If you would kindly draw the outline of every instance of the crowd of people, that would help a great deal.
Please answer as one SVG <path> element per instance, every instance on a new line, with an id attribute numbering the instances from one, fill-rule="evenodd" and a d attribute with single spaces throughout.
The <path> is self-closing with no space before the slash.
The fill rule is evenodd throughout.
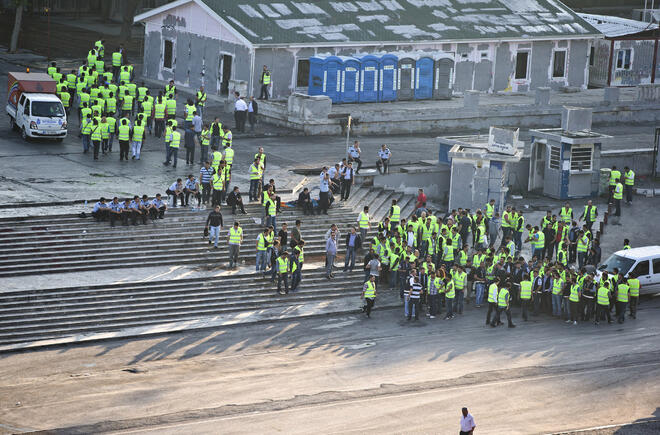
<path id="1" fill-rule="evenodd" d="M 578 217 L 567 202 L 556 214 L 549 210 L 537 225 L 526 224 L 523 212 L 509 206 L 499 215 L 493 199 L 484 208 L 473 213 L 469 210 L 457 209 L 444 216 L 434 215 L 418 199 L 417 212 L 408 220 L 402 218 L 399 206 L 393 201 L 389 214 L 378 226 L 376 236 L 367 244 L 369 248 L 364 258 L 364 277 L 363 294 L 366 300 L 363 310 L 369 314 L 377 287 L 388 287 L 399 294 L 404 303 L 404 315 L 409 320 L 418 318 L 426 306 L 427 316 L 433 319 L 443 313 L 446 320 L 462 314 L 467 300 L 472 299 L 476 308 L 487 305 L 486 324 L 495 327 L 502 324 L 501 315 L 506 315 L 509 327 L 515 327 L 511 313 L 512 306 L 520 306 L 522 319 L 545 313 L 574 324 L 592 320 L 597 324 L 603 318 L 610 320 L 610 311 L 616 307 L 616 319 L 623 324 L 627 306 L 635 319 L 640 286 L 639 279 L 630 275 L 627 279 L 620 272 L 597 274 L 594 266 L 600 263 L 599 240 L 591 233 L 598 214 L 597 207 L 589 200 Z M 353 268 L 356 246 L 364 243 L 358 234 L 346 238 L 345 270 Z M 358 228 L 365 234 L 371 229 L 367 207 L 358 218 L 352 233 Z M 523 241 L 531 245 L 531 256 L 527 259 L 521 255 Z M 623 249 L 631 248 L 626 238 Z M 580 228 L 578 221 L 585 223 Z M 525 230 L 528 236 L 523 240 Z"/>
<path id="2" fill-rule="evenodd" d="M 427 317 L 434 318 L 444 309 L 447 320 L 463 313 L 464 298 L 473 297 L 478 308 L 486 301 L 488 305 L 487 323 L 493 326 L 501 324 L 501 313 L 506 314 L 511 328 L 511 304 L 520 305 L 523 319 L 544 311 L 573 323 L 608 316 L 610 307 L 616 306 L 619 321 L 623 321 L 621 304 L 629 304 L 633 317 L 640 284 L 634 278 L 626 279 L 620 274 L 597 276 L 586 267 L 599 264 L 601 253 L 598 239 L 592 235 L 592 227 L 600 214 L 590 200 L 577 217 L 568 203 L 555 214 L 551 211 L 536 225 L 525 223 L 524 212 L 509 206 L 499 214 L 492 199 L 482 210 L 453 210 L 444 217 L 426 210 L 425 196 L 421 191 L 415 214 L 407 221 L 394 200 L 389 214 L 378 226 L 377 235 L 370 241 L 365 240 L 372 224 L 366 207 L 343 242 L 346 247 L 344 270 L 354 269 L 356 253 L 364 246 L 369 249 L 364 258 L 365 281 L 363 289 L 365 311 L 369 316 L 379 283 L 400 292 L 407 319 L 418 318 L 424 307 L 428 307 Z M 246 214 L 238 185 L 229 192 L 234 155 L 231 130 L 216 118 L 209 124 L 202 121 L 207 96 L 202 85 L 193 99 L 188 99 L 182 111 L 183 127 L 177 124 L 177 88 L 172 80 L 154 97 L 143 83 L 135 84 L 133 66 L 127 63 L 121 46 L 105 61 L 104 40 L 97 40 L 79 69 L 64 75 L 54 62 L 47 70 L 57 83 L 57 91 L 67 111 L 75 104 L 78 110 L 84 153 L 93 150 L 94 159 L 111 152 L 115 136 L 120 144 L 120 160 L 138 159 L 147 134 L 165 138 L 165 165 L 177 166 L 179 148 L 182 142 L 186 149 L 186 165 L 195 164 L 195 146 L 201 149 L 199 179 L 190 173 L 185 181 L 179 178 L 166 189 L 173 207 L 206 204 L 212 207 L 206 224 L 210 243 L 217 247 L 223 223 L 219 207 L 224 203 Z M 249 200 L 261 203 L 263 231 L 256 239 L 256 271 L 278 279 L 278 292 L 285 293 L 299 285 L 304 258 L 304 239 L 292 236 L 290 253 L 287 249 L 286 225 L 276 236 L 276 220 L 282 204 L 272 179 L 265 183 L 266 154 L 259 148 L 249 169 Z M 342 161 L 330 168 L 324 166 L 319 178 L 320 193 L 316 206 L 307 187 L 300 193 L 297 204 L 305 214 L 327 214 L 336 193 L 346 202 L 363 164 L 359 142 L 355 141 Z M 102 197 L 91 213 L 96 220 L 137 224 L 164 217 L 167 206 L 159 194 L 152 201 L 147 197 L 107 201 Z M 609 191 L 619 217 L 623 195 L 631 203 L 634 172 L 626 167 L 623 174 L 612 167 Z M 338 231 L 330 230 L 326 238 L 326 278 L 333 279 L 333 267 L 340 242 Z M 230 267 L 236 267 L 243 235 L 240 224 L 237 220 L 226 235 L 230 251 Z M 392 153 L 384 143 L 379 151 L 376 166 L 381 174 L 388 174 Z M 520 255 L 525 241 L 531 245 L 531 257 L 526 259 Z M 247 103 L 238 97 L 246 117 L 253 100 Z M 237 118 L 238 129 L 244 131 L 244 117 L 240 113 Z M 265 66 L 261 84 L 269 81 L 269 72 Z"/>

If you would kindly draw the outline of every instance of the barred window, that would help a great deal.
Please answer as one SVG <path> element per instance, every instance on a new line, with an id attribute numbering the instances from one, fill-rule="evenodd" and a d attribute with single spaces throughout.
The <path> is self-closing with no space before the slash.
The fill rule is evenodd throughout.
<path id="1" fill-rule="evenodd" d="M 550 169 L 554 169 L 559 170 L 560 168 L 560 148 L 555 146 L 549 146 L 549 154 L 550 152 L 549 165 Z"/>
<path id="2" fill-rule="evenodd" d="M 571 171 L 592 171 L 592 165 L 593 145 L 584 145 L 579 147 L 573 146 L 571 152 L 570 167 Z"/>

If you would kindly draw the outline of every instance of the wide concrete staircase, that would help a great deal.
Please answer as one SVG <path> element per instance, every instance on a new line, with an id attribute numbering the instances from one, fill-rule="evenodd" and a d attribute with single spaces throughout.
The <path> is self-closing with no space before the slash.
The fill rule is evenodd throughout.
<path id="1" fill-rule="evenodd" d="M 60 215 L 6 218 L 0 219 L 0 244 L 2 248 L 0 262 L 0 278 L 25 275 L 65 272 L 96 271 L 108 269 L 173 265 L 217 265 L 227 261 L 227 249 L 209 249 L 208 241 L 201 236 L 208 212 L 178 208 L 169 210 L 163 220 L 149 221 L 147 225 L 109 227 L 108 223 L 97 223 L 91 218 L 84 219 L 74 215 Z M 277 217 L 278 228 L 285 221 L 291 230 L 296 219 L 303 220 L 303 236 L 306 240 L 305 252 L 307 256 L 324 255 L 325 249 L 324 235 L 332 223 L 336 223 L 344 235 L 348 226 L 355 223 L 358 210 L 369 204 L 374 221 L 382 219 L 387 212 L 392 198 L 401 199 L 403 213 L 412 213 L 415 199 L 408 195 L 378 188 L 358 188 L 347 202 L 336 202 L 327 215 L 304 216 L 297 210 L 282 208 L 283 212 Z M 261 214 L 256 203 L 246 206 L 247 215 L 236 215 L 224 214 L 226 228 L 233 224 L 235 218 L 240 221 L 244 232 L 244 241 L 241 251 L 241 257 L 253 262 L 255 253 L 255 240 L 262 228 L 252 217 L 260 218 Z M 221 239 L 224 247 L 226 237 L 224 233 Z"/>
<path id="2" fill-rule="evenodd" d="M 0 292 L 0 346 L 97 332 L 123 330 L 127 328 L 196 319 L 238 312 L 325 302 L 346 297 L 355 298 L 361 287 L 363 274 L 359 265 L 353 273 L 336 273 L 336 278 L 329 282 L 325 277 L 323 268 L 306 265 L 303 271 L 303 280 L 297 292 L 282 296 L 275 292 L 275 284 L 255 273 L 130 283 L 85 285 L 81 286 Z M 227 261 L 226 243 L 223 238 L 221 249 L 210 249 L 207 240 L 201 237 L 207 211 L 196 212 L 180 208 L 170 210 L 165 218 L 146 225 L 110 227 L 108 223 L 99 223 L 73 215 L 59 215 L 0 219 L 0 279 L 36 275 L 177 265 L 215 269 Z M 284 208 L 278 219 L 278 226 L 285 221 L 292 227 L 295 219 L 302 219 L 306 264 L 325 257 L 324 235 L 332 223 L 336 223 L 344 235 L 364 205 L 369 205 L 374 222 L 380 220 L 387 214 L 392 199 L 398 199 L 405 217 L 413 213 L 414 197 L 382 188 L 358 187 L 348 201 L 335 203 L 327 215 L 304 216 L 297 210 Z M 249 264 L 254 262 L 256 238 L 261 229 L 251 216 L 261 217 L 257 204 L 246 207 L 247 215 L 238 215 L 246 237 L 240 255 Z M 343 265 L 344 243 L 341 239 L 337 263 Z M 233 224 L 233 216 L 225 214 L 225 226 Z"/>

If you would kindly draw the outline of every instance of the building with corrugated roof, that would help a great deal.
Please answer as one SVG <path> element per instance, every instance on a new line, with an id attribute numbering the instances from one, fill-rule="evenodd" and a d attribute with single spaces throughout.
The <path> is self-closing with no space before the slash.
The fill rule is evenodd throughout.
<path id="1" fill-rule="evenodd" d="M 584 20 L 588 22 L 604 35 L 604 39 L 595 40 L 591 46 L 589 60 L 589 85 L 595 87 L 613 86 L 617 87 L 634 86 L 642 84 L 660 83 L 660 62 L 657 57 L 660 53 L 658 25 L 650 23 L 617 17 L 591 14 L 579 14 Z"/>
<path id="2" fill-rule="evenodd" d="M 209 93 L 228 93 L 232 79 L 247 82 L 248 94 L 259 95 L 259 82 L 263 64 L 272 72 L 272 92 L 274 97 L 286 97 L 293 92 L 306 92 L 309 84 L 309 58 L 318 55 L 354 56 L 360 54 L 418 51 L 439 54 L 453 61 L 449 85 L 454 93 L 476 90 L 485 92 L 512 91 L 524 92 L 541 87 L 557 89 L 564 87 L 586 88 L 588 81 L 588 57 L 592 40 L 602 36 L 594 27 L 557 0 L 382 0 L 326 1 L 179 0 L 135 16 L 135 22 L 143 23 L 145 28 L 144 73 L 149 78 L 174 81 L 178 84 L 195 88 L 203 84 Z"/>

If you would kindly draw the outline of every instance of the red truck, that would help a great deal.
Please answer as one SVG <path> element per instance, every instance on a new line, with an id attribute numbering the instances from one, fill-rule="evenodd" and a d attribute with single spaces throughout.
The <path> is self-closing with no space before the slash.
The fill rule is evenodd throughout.
<path id="1" fill-rule="evenodd" d="M 44 73 L 14 72 L 8 72 L 8 101 L 6 107 L 12 129 L 20 131 L 24 140 L 31 138 L 51 138 L 60 141 L 67 135 L 67 119 L 64 107 L 56 92 L 56 82 L 48 75 Z"/>

